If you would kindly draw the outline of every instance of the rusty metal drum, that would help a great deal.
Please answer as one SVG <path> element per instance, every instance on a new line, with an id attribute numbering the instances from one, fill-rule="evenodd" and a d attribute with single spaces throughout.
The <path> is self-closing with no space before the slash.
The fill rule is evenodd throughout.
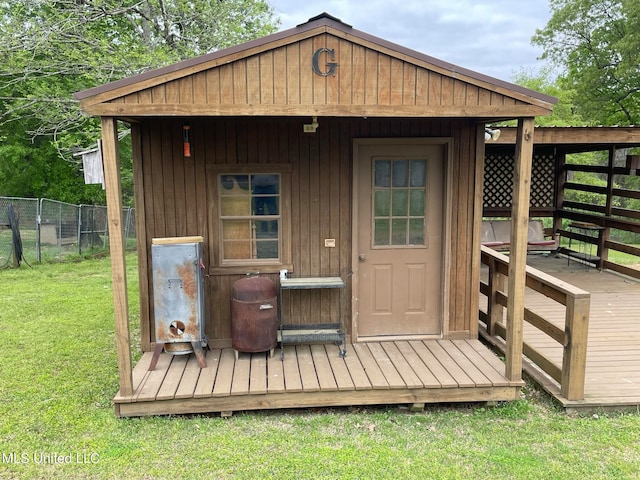
<path id="1" fill-rule="evenodd" d="M 267 277 L 255 276 L 236 281 L 233 286 L 231 304 L 232 342 L 233 349 L 237 352 L 247 352 L 251 353 L 269 351 L 273 351 L 277 343 L 278 318 L 277 309 L 277 288 L 274 282 Z"/>

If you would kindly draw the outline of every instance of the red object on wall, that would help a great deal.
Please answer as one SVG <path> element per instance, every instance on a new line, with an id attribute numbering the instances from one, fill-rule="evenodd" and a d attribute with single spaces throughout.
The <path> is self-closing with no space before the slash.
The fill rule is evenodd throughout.
<path id="1" fill-rule="evenodd" d="M 191 157 L 190 131 L 190 126 L 188 125 L 183 125 L 183 147 L 184 157 Z"/>

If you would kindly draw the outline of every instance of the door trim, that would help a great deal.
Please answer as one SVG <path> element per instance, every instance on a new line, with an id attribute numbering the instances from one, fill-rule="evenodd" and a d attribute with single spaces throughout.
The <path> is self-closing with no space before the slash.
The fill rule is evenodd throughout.
<path id="1" fill-rule="evenodd" d="M 377 340 L 403 340 L 433 338 L 447 338 L 449 327 L 449 295 L 451 255 L 451 177 L 453 142 L 453 137 L 421 137 L 401 138 L 392 137 L 388 138 L 353 138 L 353 152 L 352 163 L 353 167 L 352 188 L 352 267 L 351 338 L 352 342 L 357 342 Z M 359 213 L 359 189 L 358 185 L 360 148 L 366 146 L 390 146 L 393 145 L 443 145 L 445 149 L 444 159 L 445 163 L 444 167 L 443 224 L 443 252 L 441 277 L 442 281 L 440 298 L 442 315 L 441 322 L 441 334 L 435 336 L 431 335 L 401 336 L 359 337 L 358 333 L 359 269 L 358 249 L 359 243 L 358 225 Z"/>

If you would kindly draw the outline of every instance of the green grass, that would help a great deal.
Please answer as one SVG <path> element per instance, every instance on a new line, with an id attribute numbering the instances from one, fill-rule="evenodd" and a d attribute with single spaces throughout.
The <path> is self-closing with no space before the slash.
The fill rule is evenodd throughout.
<path id="1" fill-rule="evenodd" d="M 608 261 L 622 265 L 630 266 L 633 265 L 640 265 L 640 257 L 622 252 L 611 249 L 608 250 Z M 582 252 L 584 245 L 578 242 L 572 242 L 572 250 Z M 561 247 L 569 248 L 569 240 L 564 238 L 560 242 Z M 598 246 L 594 245 L 591 250 L 594 255 L 595 255 Z M 640 244 L 628 244 L 629 246 L 639 248 Z M 587 253 L 589 253 L 589 247 L 587 247 Z"/>
<path id="2" fill-rule="evenodd" d="M 118 387 L 109 258 L 100 258 L 74 263 L 60 263 L 0 271 L 0 327 L 0 478 L 131 479 L 273 478 L 290 479 L 318 478 L 559 479 L 639 478 L 640 466 L 640 413 L 569 417 L 552 404 L 545 395 L 528 385 L 521 400 L 489 408 L 469 405 L 428 407 L 424 412 L 414 413 L 403 407 L 295 410 L 239 413 L 225 419 L 215 416 L 186 416 L 116 419 L 111 401 Z M 138 312 L 134 258 L 128 257 L 130 309 Z M 138 315 L 132 314 L 132 335 L 139 339 Z"/>
<path id="3" fill-rule="evenodd" d="M 608 254 L 608 261 L 615 263 L 622 265 L 640 265 L 640 258 L 637 256 L 609 249 Z M 640 247 L 640 245 L 629 245 L 635 247 Z"/>

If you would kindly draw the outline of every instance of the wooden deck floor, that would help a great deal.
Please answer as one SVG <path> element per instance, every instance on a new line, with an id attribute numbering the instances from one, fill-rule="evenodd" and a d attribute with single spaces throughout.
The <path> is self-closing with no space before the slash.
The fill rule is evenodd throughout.
<path id="1" fill-rule="evenodd" d="M 347 345 L 347 357 L 340 359 L 338 347 L 333 345 L 302 345 L 286 347 L 284 361 L 280 360 L 279 349 L 272 358 L 266 353 L 255 354 L 241 353 L 237 361 L 233 349 L 215 349 L 207 352 L 207 367 L 201 371 L 193 355 L 172 356 L 163 352 L 154 372 L 147 372 L 152 353 L 145 353 L 133 370 L 135 393 L 127 398 L 119 394 L 114 398 L 118 416 L 136 416 L 160 414 L 182 414 L 263 409 L 384 404 L 410 404 L 452 402 L 503 401 L 517 399 L 522 382 L 509 382 L 504 376 L 504 365 L 494 353 L 477 340 L 433 341 L 361 342 Z"/>
<path id="2" fill-rule="evenodd" d="M 591 293 L 591 303 L 585 385 L 585 400 L 576 402 L 567 401 L 559 395 L 559 390 L 551 381 L 544 386 L 569 410 L 578 410 L 640 408 L 640 282 L 617 274 L 586 267 L 573 261 L 567 266 L 567 259 L 549 256 L 529 255 L 528 264 Z M 561 367 L 562 363 L 562 347 L 535 328 L 525 324 L 525 339 Z M 527 307 L 552 319 L 557 326 L 564 327 L 564 311 L 542 295 L 527 289 L 526 299 Z"/>

